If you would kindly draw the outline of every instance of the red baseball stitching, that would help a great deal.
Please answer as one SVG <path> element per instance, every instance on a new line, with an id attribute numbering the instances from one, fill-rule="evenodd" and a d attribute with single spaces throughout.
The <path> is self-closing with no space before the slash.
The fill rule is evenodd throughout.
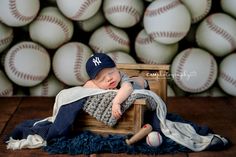
<path id="1" fill-rule="evenodd" d="M 197 22 L 207 15 L 209 12 L 211 8 L 211 5 L 212 1 L 211 0 L 207 0 L 207 7 L 204 11 L 204 13 L 198 16 L 193 18 L 192 21 L 192 23 L 196 23 Z"/>
<path id="2" fill-rule="evenodd" d="M 92 44 L 89 44 L 92 49 L 97 52 L 102 52 L 103 50 L 99 47 Z"/>
<path id="3" fill-rule="evenodd" d="M 120 13 L 124 13 L 124 12 L 129 14 L 134 17 L 135 17 L 135 22 L 137 23 L 140 19 L 141 15 L 136 9 L 131 6 L 121 5 L 116 5 L 118 6 L 114 6 L 107 9 L 105 11 L 106 14 Z"/>
<path id="4" fill-rule="evenodd" d="M 50 23 L 56 24 L 56 25 L 60 26 L 65 34 L 65 39 L 66 41 L 70 39 L 70 31 L 66 24 L 65 24 L 63 20 L 59 19 L 58 18 L 45 15 L 39 15 L 36 19 L 36 20 L 41 21 L 46 21 Z"/>
<path id="5" fill-rule="evenodd" d="M 219 75 L 221 78 L 235 87 L 236 87 L 236 80 L 234 78 L 222 71 L 221 71 Z"/>
<path id="6" fill-rule="evenodd" d="M 123 39 L 114 33 L 110 27 L 109 26 L 105 26 L 105 30 L 108 35 L 115 41 L 122 45 L 124 45 L 128 47 L 129 47 L 129 43 L 130 45 L 129 41 L 128 41 L 124 39 Z"/>
<path id="7" fill-rule="evenodd" d="M 30 21 L 35 18 L 37 14 L 30 16 L 25 16 L 20 13 L 17 8 L 16 4 L 16 0 L 9 0 L 9 8 L 11 12 L 12 15 L 17 19 L 21 21 L 26 21 L 24 22 Z"/>
<path id="8" fill-rule="evenodd" d="M 190 49 L 186 51 L 185 52 L 180 60 L 179 64 L 178 64 L 176 72 L 176 77 L 175 75 L 176 79 L 177 84 L 178 84 L 183 88 L 186 90 L 189 90 L 189 88 L 185 86 L 181 80 L 181 79 L 180 75 L 181 76 L 183 71 L 183 67 L 188 57 L 189 56 L 192 49 Z"/>
<path id="9" fill-rule="evenodd" d="M 177 67 L 176 73 L 177 75 L 175 76 L 178 83 L 184 90 L 194 92 L 201 92 L 201 91 L 206 89 L 206 87 L 210 85 L 214 75 L 214 62 L 215 64 L 213 57 L 211 57 L 210 73 L 207 80 L 201 87 L 197 88 L 193 89 L 195 88 L 190 88 L 184 85 L 182 81 L 181 82 L 181 77 L 179 76 L 181 76 L 183 71 L 183 67 L 186 61 L 189 56 L 192 49 L 190 49 L 186 51 L 180 60 L 180 61 Z"/>
<path id="10" fill-rule="evenodd" d="M 143 62 L 147 64 L 159 64 L 159 63 L 154 61 L 151 59 L 149 59 L 141 57 L 138 55 L 138 58 Z"/>
<path id="11" fill-rule="evenodd" d="M 0 96 L 11 96 L 13 93 L 13 89 L 11 88 L 7 88 L 9 89 L 6 89 L 0 92 Z"/>
<path id="12" fill-rule="evenodd" d="M 17 53 L 19 53 L 20 50 L 25 49 L 34 49 L 38 51 L 38 52 L 42 52 L 45 55 L 48 53 L 42 48 L 35 44 L 21 44 L 16 47 L 16 48 L 12 50 L 12 53 L 10 53 L 10 56 L 8 64 L 9 64 L 9 67 L 12 72 L 16 77 L 21 78 L 27 80 L 40 81 L 44 79 L 45 77 L 44 75 L 40 75 L 38 76 L 30 74 L 24 73 L 25 72 L 20 72 L 15 65 L 15 57 Z"/>
<path id="13" fill-rule="evenodd" d="M 10 36 L 7 37 L 0 40 L 0 47 L 3 45 L 9 44 L 13 39 L 13 35 L 11 32 Z"/>
<path id="14" fill-rule="evenodd" d="M 210 30 L 211 30 L 222 37 L 223 38 L 230 43 L 231 47 L 231 51 L 233 51 L 236 47 L 236 42 L 232 36 L 232 35 L 222 28 L 218 26 L 215 24 L 214 23 L 212 19 L 212 16 L 214 15 L 212 15 L 208 17 L 206 21 L 206 23 Z"/>
<path id="15" fill-rule="evenodd" d="M 150 37 L 154 39 L 157 37 L 160 38 L 158 37 L 173 38 L 180 38 L 186 35 L 188 33 L 186 32 L 177 32 L 165 31 L 162 31 L 158 32 L 152 32 L 148 35 L 152 36 Z"/>
<path id="16" fill-rule="evenodd" d="M 43 80 L 42 87 L 41 96 L 48 96 L 49 87 L 49 83 L 47 78 L 44 82 Z"/>
<path id="17" fill-rule="evenodd" d="M 136 43 L 140 44 L 144 44 L 145 45 L 153 43 L 153 38 L 151 36 L 147 36 L 143 38 L 140 36 L 136 38 Z"/>
<path id="18" fill-rule="evenodd" d="M 99 47 L 95 45 L 91 44 L 90 43 L 90 47 L 95 51 L 98 52 L 102 52 L 103 51 L 102 48 Z"/>
<path id="19" fill-rule="evenodd" d="M 85 14 L 85 10 L 93 3 L 98 0 L 87 0 L 85 1 L 84 2 L 79 9 L 75 14 L 75 15 L 71 17 L 73 20 L 77 20 L 78 19 L 83 15 Z"/>
<path id="20" fill-rule="evenodd" d="M 118 60 L 118 53 L 113 53 L 111 55 L 113 60 L 115 61 L 113 62 L 117 62 Z"/>
<path id="21" fill-rule="evenodd" d="M 83 48 L 79 45 L 77 43 L 76 48 L 76 57 L 74 65 L 74 72 L 76 77 L 78 81 L 83 82 L 86 80 L 81 76 L 82 70 L 81 72 L 82 67 L 83 66 L 81 66 L 84 59 L 83 55 L 84 51 L 83 53 Z"/>
<path id="22" fill-rule="evenodd" d="M 168 11 L 173 8 L 174 8 L 179 5 L 181 4 L 182 6 L 182 3 L 178 0 L 176 0 L 166 5 L 156 9 L 151 10 L 147 8 L 145 11 L 144 15 L 147 16 L 151 17 L 159 15 L 164 13 Z"/>

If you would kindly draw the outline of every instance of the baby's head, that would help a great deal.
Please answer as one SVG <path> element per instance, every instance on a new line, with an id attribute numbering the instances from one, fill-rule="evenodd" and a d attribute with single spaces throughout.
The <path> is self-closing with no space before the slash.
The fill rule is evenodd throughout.
<path id="1" fill-rule="evenodd" d="M 88 60 L 86 64 L 86 70 L 91 80 L 93 80 L 95 84 L 99 87 L 103 89 L 111 89 L 116 88 L 118 84 L 120 81 L 120 75 L 118 70 L 117 70 L 115 62 L 106 54 L 102 53 L 94 53 Z"/>

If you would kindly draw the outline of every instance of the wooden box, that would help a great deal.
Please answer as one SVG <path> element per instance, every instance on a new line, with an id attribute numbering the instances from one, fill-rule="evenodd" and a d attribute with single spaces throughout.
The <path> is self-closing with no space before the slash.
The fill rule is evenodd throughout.
<path id="1" fill-rule="evenodd" d="M 144 99 L 139 99 L 134 102 L 134 103 L 122 116 L 122 117 L 114 127 L 110 127 L 99 121 L 98 121 L 93 117 L 84 112 L 77 117 L 74 127 L 74 130 L 88 130 L 96 133 L 103 134 L 134 134 L 143 126 L 144 116 L 145 110 L 147 109 L 146 104 L 146 100 Z M 137 64 L 118 64 L 117 66 L 120 70 L 125 72 L 126 73 L 130 76 L 141 76 L 145 78 L 148 82 L 151 90 L 155 92 L 157 94 L 165 101 L 166 101 L 167 95 L 167 77 L 169 69 L 169 65 L 159 65 Z"/>

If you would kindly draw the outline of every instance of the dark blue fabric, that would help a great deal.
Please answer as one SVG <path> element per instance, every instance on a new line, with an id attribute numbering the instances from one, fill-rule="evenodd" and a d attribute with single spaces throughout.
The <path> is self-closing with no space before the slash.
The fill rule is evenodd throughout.
<path id="1" fill-rule="evenodd" d="M 55 123 L 53 123 L 46 121 L 41 122 L 34 126 L 32 125 L 36 122 L 40 120 L 40 119 L 31 120 L 27 120 L 23 122 L 16 126 L 12 133 L 8 135 L 8 137 L 4 140 L 8 140 L 10 136 L 11 137 L 15 139 L 26 139 L 28 135 L 38 134 L 39 135 L 45 140 L 49 140 L 56 137 L 65 136 L 69 134 L 72 128 L 71 127 L 77 115 L 83 107 L 84 104 L 86 100 L 86 98 L 84 98 L 66 105 L 62 106 L 59 110 L 56 118 L 54 122 Z"/>
<path id="2" fill-rule="evenodd" d="M 119 135 L 115 135 L 103 136 L 99 135 L 89 132 L 83 132 L 71 137 L 65 137 L 55 138 L 51 140 L 47 143 L 47 146 L 43 148 L 44 150 L 45 151 L 51 154 L 69 154 L 73 155 L 80 154 L 106 153 L 116 153 L 139 154 L 163 154 L 181 152 L 190 152 L 192 151 L 183 146 L 164 136 L 163 137 L 163 143 L 158 147 L 151 147 L 146 144 L 145 138 L 142 140 L 132 145 L 128 145 L 125 143 L 125 139 L 130 137 L 129 136 Z"/>

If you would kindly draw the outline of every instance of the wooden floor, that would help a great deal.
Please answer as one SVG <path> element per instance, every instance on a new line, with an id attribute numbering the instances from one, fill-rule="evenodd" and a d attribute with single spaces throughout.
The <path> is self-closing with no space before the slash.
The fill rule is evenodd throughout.
<path id="1" fill-rule="evenodd" d="M 197 123 L 198 124 L 207 125 L 216 132 L 216 133 L 229 138 L 233 144 L 229 149 L 221 151 L 206 151 L 194 153 L 183 153 L 160 155 L 158 156 L 168 157 L 172 156 L 177 157 L 236 157 L 236 146 L 234 145 L 236 142 L 236 98 L 196 98 L 176 97 L 174 98 L 168 98 L 167 107 L 168 105 L 168 112 L 175 113 L 179 114 L 186 119 Z M 7 150 L 5 143 L 2 142 L 3 137 L 11 131 L 15 126 L 24 120 L 39 118 L 43 118 L 47 117 L 51 115 L 53 106 L 54 98 L 18 97 L 11 97 L 7 98 L 0 98 L 0 134 L 1 138 L 0 149 L 0 157 L 40 157 L 48 156 L 49 154 L 45 152 L 40 149 L 30 149 L 11 151 L 13 150 Z M 93 154 L 92 156 L 118 156 L 131 156 L 133 155 L 119 154 Z M 59 156 L 69 156 L 67 155 L 50 155 L 50 157 Z M 149 155 L 144 155 L 140 154 L 135 156 L 151 156 Z M 80 156 L 87 156 L 85 155 L 77 155 Z"/>

